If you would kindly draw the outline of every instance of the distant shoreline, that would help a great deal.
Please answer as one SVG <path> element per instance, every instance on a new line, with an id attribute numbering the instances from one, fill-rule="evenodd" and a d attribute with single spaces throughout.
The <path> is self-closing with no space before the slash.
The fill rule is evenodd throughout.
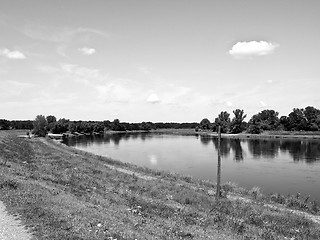
<path id="1" fill-rule="evenodd" d="M 320 132 L 291 132 L 277 131 L 273 131 L 271 132 L 266 132 L 259 134 L 254 134 L 244 133 L 234 134 L 222 133 L 221 136 L 222 138 L 245 139 L 306 139 L 310 140 L 313 139 L 320 140 Z M 193 129 L 158 129 L 156 130 L 152 130 L 149 132 L 162 133 L 176 134 L 193 135 L 198 135 L 209 136 L 218 137 L 218 133 L 217 132 L 207 131 L 199 131 L 197 132 Z"/>
<path id="2" fill-rule="evenodd" d="M 305 140 L 303 139 L 310 140 L 320 140 L 320 132 L 297 132 L 275 131 L 267 131 L 260 134 L 241 133 L 237 134 L 222 133 L 221 136 L 222 138 L 243 139 L 296 139 Z M 210 131 L 196 131 L 193 129 L 153 129 L 148 131 L 146 130 L 119 131 L 115 131 L 109 130 L 102 133 L 98 133 L 94 132 L 93 134 L 77 133 L 52 134 L 48 134 L 49 137 L 53 138 L 56 136 L 64 136 L 69 137 L 86 136 L 97 135 L 110 134 L 143 133 L 158 133 L 167 134 L 190 135 L 197 135 L 214 137 L 218 137 L 218 133 Z"/>

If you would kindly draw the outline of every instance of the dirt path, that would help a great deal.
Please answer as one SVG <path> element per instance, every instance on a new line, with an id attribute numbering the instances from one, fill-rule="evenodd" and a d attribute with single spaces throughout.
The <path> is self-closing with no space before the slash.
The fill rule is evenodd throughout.
<path id="1" fill-rule="evenodd" d="M 0 200 L 0 239 L 3 240 L 30 240 L 32 239 L 32 235 L 31 233 L 27 231 L 25 227 L 21 225 L 21 221 L 19 220 L 15 217 L 8 214 L 5 210 L 5 205 Z"/>
<path id="2" fill-rule="evenodd" d="M 138 173 L 139 172 L 136 172 L 126 169 L 113 166 L 108 164 L 105 164 L 103 165 L 111 169 L 127 174 L 132 175 L 145 180 L 155 180 L 158 178 L 150 176 Z"/>

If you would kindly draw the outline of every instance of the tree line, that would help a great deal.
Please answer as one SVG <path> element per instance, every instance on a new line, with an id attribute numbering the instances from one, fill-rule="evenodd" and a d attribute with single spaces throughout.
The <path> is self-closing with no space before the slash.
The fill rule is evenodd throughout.
<path id="1" fill-rule="evenodd" d="M 55 116 L 51 115 L 46 116 L 42 115 L 38 115 L 32 122 L 31 120 L 25 121 L 9 121 L 4 119 L 0 119 L 0 130 L 17 129 L 33 129 L 33 133 L 39 136 L 45 136 L 48 132 L 56 134 L 68 133 L 78 133 L 85 134 L 102 133 L 105 131 L 148 131 L 154 129 L 183 129 L 187 128 L 194 129 L 200 124 L 198 123 L 181 123 L 169 122 L 165 123 L 161 122 L 154 123 L 152 122 L 130 123 L 126 122 L 122 122 L 118 119 L 114 119 L 113 121 L 108 120 L 100 121 L 72 121 L 68 119 L 62 118 L 58 120 Z"/>
<path id="2" fill-rule="evenodd" d="M 43 136 L 49 132 L 59 134 L 68 132 L 73 133 L 84 133 L 86 134 L 101 133 L 105 131 L 148 131 L 154 129 L 194 129 L 198 131 L 204 130 L 208 131 L 217 131 L 219 125 L 221 128 L 221 132 L 234 134 L 244 132 L 258 134 L 264 131 L 320 131 L 320 110 L 312 106 L 308 106 L 304 108 L 295 108 L 286 116 L 279 117 L 279 113 L 271 109 L 264 110 L 252 116 L 247 123 L 245 120 L 247 116 L 242 109 L 234 109 L 232 119 L 227 111 L 222 111 L 212 122 L 207 118 L 202 119 L 200 123 L 192 122 L 193 123 L 157 122 L 158 123 L 148 122 L 135 123 L 121 122 L 119 119 L 99 121 L 73 121 L 63 118 L 58 119 L 52 115 L 46 116 L 42 115 L 38 115 L 35 120 L 15 120 L 11 121 L 4 119 L 0 119 L 0 130 L 17 129 L 32 129 L 39 135 Z"/>
<path id="3" fill-rule="evenodd" d="M 202 130 L 206 130 L 217 131 L 218 126 L 221 126 L 221 132 L 226 133 L 230 133 L 235 134 L 239 133 L 244 132 L 255 134 L 259 134 L 264 131 L 320 131 L 320 110 L 312 106 L 308 106 L 304 108 L 294 108 L 291 113 L 287 116 L 281 116 L 279 119 L 279 113 L 274 110 L 268 109 L 262 111 L 252 116 L 250 120 L 247 123 L 244 119 L 248 116 L 244 112 L 244 110 L 239 109 L 233 110 L 233 117 L 231 120 L 230 115 L 227 111 L 223 111 L 211 122 L 206 118 L 202 119 L 196 131 Z"/>
<path id="4" fill-rule="evenodd" d="M 18 129 L 29 129 L 29 130 L 33 129 L 33 120 L 14 120 L 10 121 L 5 119 L 0 119 L 0 130 Z"/>

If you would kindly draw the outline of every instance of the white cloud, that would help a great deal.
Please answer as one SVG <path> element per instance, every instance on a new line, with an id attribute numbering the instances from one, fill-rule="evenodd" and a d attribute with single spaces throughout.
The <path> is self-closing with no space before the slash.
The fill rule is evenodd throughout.
<path id="1" fill-rule="evenodd" d="M 59 71 L 59 69 L 55 67 L 47 65 L 41 65 L 43 64 L 39 65 L 35 67 L 36 69 L 37 70 L 43 73 L 51 74 L 56 73 L 60 72 Z"/>
<path id="2" fill-rule="evenodd" d="M 106 78 L 108 76 L 103 76 L 100 71 L 99 69 L 89 68 L 84 67 L 73 64 L 61 64 L 60 66 L 62 71 L 75 76 L 82 78 L 89 79 L 93 79 L 101 81 L 102 80 Z"/>
<path id="3" fill-rule="evenodd" d="M 25 35 L 33 39 L 58 43 L 63 43 L 70 42 L 72 39 L 77 38 L 77 40 L 81 40 L 85 42 L 87 40 L 95 36 L 100 36 L 105 38 L 109 38 L 110 36 L 109 34 L 102 31 L 96 29 L 82 28 L 57 28 L 49 26 L 33 25 L 27 25 L 23 31 Z"/>
<path id="4" fill-rule="evenodd" d="M 121 84 L 117 83 L 107 83 L 109 84 L 100 85 L 96 85 L 94 86 L 98 93 L 96 96 L 97 99 L 104 103 L 127 103 L 137 101 L 137 95 L 138 97 L 140 92 L 136 89 L 130 88 Z"/>
<path id="5" fill-rule="evenodd" d="M 263 107 L 267 107 L 268 106 L 265 102 L 261 101 L 260 100 L 260 105 Z"/>
<path id="6" fill-rule="evenodd" d="M 268 82 L 270 84 L 274 82 L 272 81 L 274 80 L 271 79 L 267 80 L 267 84 Z"/>
<path id="7" fill-rule="evenodd" d="M 147 67 L 139 67 L 140 72 L 141 72 L 146 75 L 150 75 L 151 73 L 150 69 Z"/>
<path id="8" fill-rule="evenodd" d="M 153 94 L 155 93 L 152 94 L 148 97 L 147 102 L 152 103 L 153 104 L 161 102 L 160 101 L 159 96 L 158 98 L 157 94 Z"/>
<path id="9" fill-rule="evenodd" d="M 271 43 L 264 41 L 252 41 L 248 42 L 239 42 L 235 43 L 230 51 L 229 49 L 229 54 L 235 57 L 236 58 L 244 58 L 248 57 L 261 56 L 268 55 L 274 53 L 274 50 L 280 45 L 272 43 Z"/>
<path id="10" fill-rule="evenodd" d="M 233 106 L 233 103 L 229 101 L 228 102 L 227 100 L 226 105 L 229 107 Z"/>
<path id="11" fill-rule="evenodd" d="M 93 48 L 84 47 L 82 48 L 77 49 L 83 54 L 86 55 L 91 55 L 95 53 L 97 51 Z"/>
<path id="12" fill-rule="evenodd" d="M 49 42 L 56 43 L 56 50 L 58 54 L 64 57 L 68 57 L 67 53 L 69 48 L 74 46 L 75 42 L 83 44 L 87 44 L 98 37 L 106 38 L 110 38 L 111 35 L 105 32 L 96 29 L 84 28 L 58 28 L 50 26 L 44 25 L 27 25 L 23 31 L 26 36 L 33 39 Z M 91 53 L 95 49 L 87 48 L 90 54 L 84 53 L 83 54 L 91 55 L 95 52 Z"/>
<path id="13" fill-rule="evenodd" d="M 6 48 L 0 51 L 0 55 L 4 56 L 10 59 L 24 59 L 27 57 L 24 54 L 18 51 L 10 51 L 10 50 Z"/>
<path id="14" fill-rule="evenodd" d="M 0 81 L 0 89 L 2 93 L 5 92 L 6 92 L 12 95 L 20 95 L 22 91 L 24 91 L 34 86 L 34 84 L 27 82 L 21 82 L 10 80 L 3 80 L 5 81 Z"/>

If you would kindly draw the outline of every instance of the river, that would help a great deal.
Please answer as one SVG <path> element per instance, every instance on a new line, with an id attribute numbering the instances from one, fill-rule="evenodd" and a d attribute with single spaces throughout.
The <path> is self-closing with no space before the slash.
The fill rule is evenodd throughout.
<path id="1" fill-rule="evenodd" d="M 256 139 L 222 139 L 221 144 L 222 166 L 222 182 L 234 182 L 248 189 L 258 185 L 265 194 L 273 193 L 290 194 L 300 193 L 306 196 L 311 195 L 311 199 L 320 202 L 320 140 Z M 107 134 L 103 136 L 85 136 L 70 138 L 65 141 L 67 145 L 96 154 L 154 169 L 170 171 L 206 180 L 216 181 L 217 155 L 218 142 L 216 137 L 193 135 L 176 135 L 152 133 L 127 133 L 123 134 Z"/>

